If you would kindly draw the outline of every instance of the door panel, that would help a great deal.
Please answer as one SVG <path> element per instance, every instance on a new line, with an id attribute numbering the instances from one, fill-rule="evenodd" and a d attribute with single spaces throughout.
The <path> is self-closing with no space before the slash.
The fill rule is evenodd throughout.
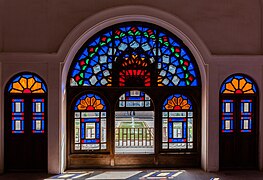
<path id="1" fill-rule="evenodd" d="M 16 98 L 16 96 L 6 99 L 5 114 L 5 169 L 8 170 L 47 170 L 47 131 L 46 120 L 46 102 L 44 102 L 44 98 L 40 98 L 43 99 L 42 114 L 37 114 L 34 112 L 33 103 L 34 105 L 32 96 L 28 96 L 23 98 Z M 22 104 L 19 108 L 19 102 L 17 99 L 20 99 Z M 38 121 L 38 127 L 32 127 L 36 125 L 35 121 Z M 35 131 L 40 129 L 41 129 L 41 132 Z M 39 120 L 42 122 L 39 124 Z"/>
<path id="2" fill-rule="evenodd" d="M 258 165 L 258 156 L 257 133 L 257 128 L 255 112 L 255 98 L 252 97 L 250 98 L 239 97 L 234 99 L 223 99 L 221 102 L 221 111 L 220 134 L 220 168 L 256 168 Z M 226 103 L 231 103 L 231 110 L 227 113 Z M 227 121 L 234 124 L 226 127 Z"/>

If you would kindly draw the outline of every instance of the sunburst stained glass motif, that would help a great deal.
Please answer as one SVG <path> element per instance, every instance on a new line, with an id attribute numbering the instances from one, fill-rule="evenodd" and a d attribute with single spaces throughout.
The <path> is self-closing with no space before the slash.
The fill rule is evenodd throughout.
<path id="1" fill-rule="evenodd" d="M 243 75 L 233 75 L 227 79 L 223 84 L 221 88 L 221 93 L 224 94 L 252 94 L 256 93 L 256 87 L 254 83 L 247 77 Z"/>
<path id="2" fill-rule="evenodd" d="M 45 85 L 41 79 L 35 75 L 29 73 L 27 74 L 23 74 L 16 77 L 14 79 L 10 84 L 8 90 L 9 93 L 46 93 L 47 90 Z"/>
<path id="3" fill-rule="evenodd" d="M 163 110 L 192 110 L 192 105 L 190 101 L 186 96 L 178 94 L 174 94 L 176 95 L 173 95 L 166 99 L 165 104 L 164 102 Z"/>
<path id="4" fill-rule="evenodd" d="M 82 96 L 77 102 L 75 106 L 75 110 L 104 110 L 106 109 L 104 101 L 98 96 L 93 94 L 89 94 Z"/>
<path id="5" fill-rule="evenodd" d="M 106 127 L 106 118 L 107 120 L 106 111 L 106 106 L 104 101 L 98 96 L 94 94 L 86 94 L 78 99 L 75 106 L 74 111 L 75 109 L 74 116 L 74 151 L 84 151 L 103 150 L 107 150 L 106 139 L 107 130 Z"/>
<path id="6" fill-rule="evenodd" d="M 199 86 L 196 67 L 193 57 L 187 47 L 176 37 L 163 29 L 162 28 L 152 24 L 145 24 L 133 22 L 130 22 L 120 25 L 113 26 L 95 35 L 89 40 L 88 40 L 77 54 L 72 64 L 70 75 L 70 86 L 155 86 Z"/>
<path id="7" fill-rule="evenodd" d="M 165 150 L 175 150 L 180 151 L 188 149 L 193 149 L 194 144 L 193 143 L 194 134 L 193 133 L 193 127 L 194 115 L 192 109 L 192 104 L 189 99 L 185 96 L 180 94 L 176 94 L 171 96 L 166 99 L 163 105 L 162 120 L 162 149 Z"/>

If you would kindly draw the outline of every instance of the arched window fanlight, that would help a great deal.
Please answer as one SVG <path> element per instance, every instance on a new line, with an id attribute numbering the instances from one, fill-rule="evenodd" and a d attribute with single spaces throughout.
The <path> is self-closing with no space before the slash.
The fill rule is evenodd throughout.
<path id="1" fill-rule="evenodd" d="M 194 136 L 193 127 L 193 119 L 195 118 L 193 112 L 193 106 L 190 100 L 185 96 L 181 94 L 175 94 L 170 96 L 165 100 L 165 101 L 163 105 L 162 120 L 162 149 L 165 150 L 176 150 L 193 149 L 193 140 Z"/>
<path id="2" fill-rule="evenodd" d="M 75 57 L 71 68 L 69 86 L 77 86 L 147 86 L 197 86 L 199 85 L 197 69 L 194 59 L 187 47 L 176 37 L 162 28 L 152 24 L 150 25 L 132 22 L 110 27 L 96 35 L 84 44 L 82 48 Z"/>

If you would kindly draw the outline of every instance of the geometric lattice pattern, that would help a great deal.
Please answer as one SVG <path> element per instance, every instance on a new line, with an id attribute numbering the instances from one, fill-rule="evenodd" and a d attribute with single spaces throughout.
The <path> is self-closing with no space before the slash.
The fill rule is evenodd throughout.
<path id="1" fill-rule="evenodd" d="M 104 31 L 97 34 L 85 43 L 75 57 L 70 72 L 70 86 L 199 86 L 198 82 L 195 61 L 187 47 L 175 36 L 165 32 L 162 28 L 155 25 L 144 25 L 133 22 L 111 27 Z M 129 83 L 130 82 L 137 82 L 135 83 Z"/>

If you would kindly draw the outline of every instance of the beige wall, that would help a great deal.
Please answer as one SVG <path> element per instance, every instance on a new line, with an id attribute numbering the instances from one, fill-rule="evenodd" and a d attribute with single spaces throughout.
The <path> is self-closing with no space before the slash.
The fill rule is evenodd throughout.
<path id="1" fill-rule="evenodd" d="M 103 10 L 124 5 L 142 5 L 159 9 L 172 14 L 178 17 L 190 26 L 202 39 L 212 54 L 261 54 L 262 50 L 261 44 L 262 40 L 261 23 L 262 25 L 261 12 L 261 7 L 260 0 L 203 0 L 159 0 L 155 1 L 149 0 L 135 0 L 131 1 L 117 0 L 80 0 L 76 1 L 62 0 L 45 1 L 41 0 L 0 0 L 1 15 L 0 30 L 0 50 L 7 52 L 45 52 L 49 53 L 57 51 L 65 38 L 81 21 Z"/>

